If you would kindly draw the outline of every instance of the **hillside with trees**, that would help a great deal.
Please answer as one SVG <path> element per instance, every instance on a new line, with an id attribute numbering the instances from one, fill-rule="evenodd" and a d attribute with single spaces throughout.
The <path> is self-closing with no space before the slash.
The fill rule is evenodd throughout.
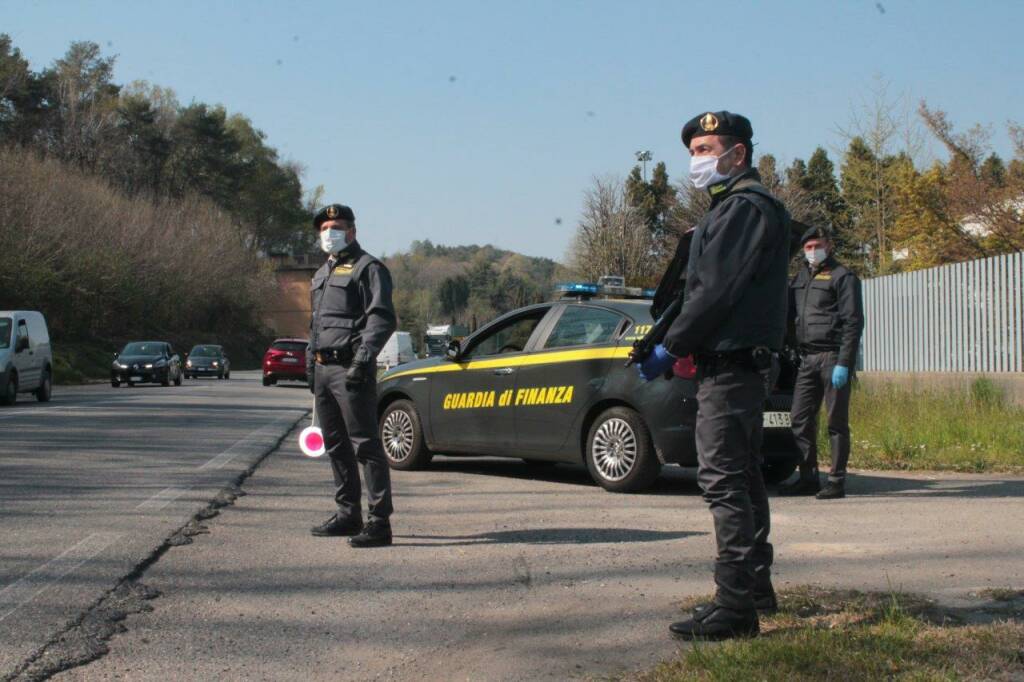
<path id="1" fill-rule="evenodd" d="M 417 348 L 426 325 L 454 323 L 464 324 L 473 329 L 498 315 L 515 308 L 549 299 L 555 282 L 565 275 L 563 268 L 553 260 L 526 256 L 490 246 L 440 246 L 427 241 L 414 241 L 408 252 L 394 254 L 384 259 L 392 274 L 395 287 L 394 299 L 401 329 L 412 332 Z"/>
<path id="2" fill-rule="evenodd" d="M 115 345 L 128 338 L 160 336 L 182 343 L 218 339 L 228 342 L 239 358 L 263 352 L 264 333 L 259 316 L 261 302 L 273 291 L 273 274 L 259 254 L 308 240 L 309 212 L 304 204 L 298 166 L 283 161 L 246 116 L 200 102 L 181 105 L 171 90 L 143 82 L 120 85 L 112 82 L 115 58 L 103 56 L 95 42 L 73 42 L 64 56 L 42 71 L 34 71 L 7 35 L 0 34 L 0 309 L 27 308 L 46 311 L 55 338 L 64 344 L 87 343 Z"/>

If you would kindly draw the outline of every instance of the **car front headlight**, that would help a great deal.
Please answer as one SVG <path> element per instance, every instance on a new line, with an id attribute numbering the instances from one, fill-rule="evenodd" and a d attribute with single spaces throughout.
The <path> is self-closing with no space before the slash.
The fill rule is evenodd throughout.
<path id="1" fill-rule="evenodd" d="M 144 367 L 147 369 L 151 369 L 155 366 L 154 365 L 153 363 L 149 363 L 144 365 Z"/>
<path id="2" fill-rule="evenodd" d="M 191 360 L 187 360 L 186 363 L 186 367 L 190 368 L 193 366 Z"/>
<path id="3" fill-rule="evenodd" d="M 219 366 L 218 362 L 216 361 L 212 361 L 212 367 L 216 368 L 217 367 Z"/>

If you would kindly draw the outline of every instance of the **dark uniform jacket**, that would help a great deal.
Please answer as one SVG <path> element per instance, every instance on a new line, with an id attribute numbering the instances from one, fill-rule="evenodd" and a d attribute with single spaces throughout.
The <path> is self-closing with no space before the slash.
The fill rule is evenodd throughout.
<path id="1" fill-rule="evenodd" d="M 802 352 L 815 352 L 834 351 L 838 352 L 837 364 L 849 368 L 854 367 L 864 324 L 861 284 L 857 276 L 830 256 L 814 272 L 805 262 L 790 282 L 789 319 L 791 335 Z"/>
<path id="2" fill-rule="evenodd" d="M 307 368 L 313 368 L 315 351 L 336 350 L 347 356 L 350 352 L 355 363 L 373 363 L 387 340 L 396 328 L 396 317 L 392 300 L 392 280 L 387 267 L 374 257 L 363 251 L 356 241 L 336 258 L 332 256 L 313 276 L 311 284 L 311 307 L 312 313 L 309 350 L 307 354 Z"/>
<path id="3" fill-rule="evenodd" d="M 726 352 L 762 346 L 780 349 L 786 333 L 786 295 L 790 241 L 789 215 L 784 206 L 762 186 L 757 171 L 752 169 L 710 188 L 713 197 L 710 209 L 697 226 L 690 247 L 683 304 L 680 313 L 668 330 L 663 344 L 676 357 L 696 352 Z"/>

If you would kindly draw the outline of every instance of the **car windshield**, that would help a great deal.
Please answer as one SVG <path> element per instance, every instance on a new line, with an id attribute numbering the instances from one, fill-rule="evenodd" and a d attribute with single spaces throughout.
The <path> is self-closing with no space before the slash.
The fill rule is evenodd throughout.
<path id="1" fill-rule="evenodd" d="M 306 348 L 308 344 L 305 342 L 281 341 L 273 342 L 272 349 L 284 351 L 299 352 L 305 352 Z"/>
<path id="2" fill-rule="evenodd" d="M 125 356 L 154 356 L 163 354 L 164 348 L 164 343 L 148 342 L 128 343 L 121 352 L 120 355 Z"/>
<path id="3" fill-rule="evenodd" d="M 12 326 L 12 319 L 8 317 L 0 318 L 0 349 L 6 349 L 10 347 L 10 343 Z"/>
<path id="4" fill-rule="evenodd" d="M 191 357 L 221 357 L 222 352 L 219 346 L 195 346 L 188 355 Z"/>

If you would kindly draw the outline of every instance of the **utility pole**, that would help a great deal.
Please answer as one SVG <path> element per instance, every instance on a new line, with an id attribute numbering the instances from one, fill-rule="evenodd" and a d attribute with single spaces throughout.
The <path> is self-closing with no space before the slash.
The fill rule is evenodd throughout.
<path id="1" fill-rule="evenodd" d="M 644 150 L 635 152 L 635 154 L 637 161 L 642 163 L 643 173 L 643 180 L 646 185 L 647 180 L 646 171 L 646 165 L 648 161 L 652 160 L 652 153 L 648 150 Z"/>

